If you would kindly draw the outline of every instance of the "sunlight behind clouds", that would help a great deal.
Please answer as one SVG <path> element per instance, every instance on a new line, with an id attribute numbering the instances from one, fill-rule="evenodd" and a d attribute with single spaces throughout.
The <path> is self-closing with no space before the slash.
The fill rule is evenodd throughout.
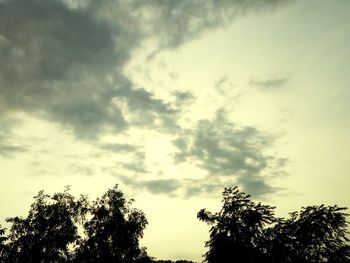
<path id="1" fill-rule="evenodd" d="M 65 185 L 71 185 L 74 193 L 85 193 L 94 198 L 116 183 L 129 196 L 136 199 L 136 206 L 145 212 L 150 222 L 143 241 L 151 255 L 161 258 L 201 260 L 209 230 L 196 221 L 196 212 L 204 206 L 216 211 L 220 194 L 225 186 L 238 185 L 255 199 L 272 201 L 282 214 L 310 203 L 336 203 L 342 206 L 350 206 L 348 189 L 350 109 L 349 75 L 350 5 L 347 1 L 238 0 L 202 1 L 171 1 L 59 0 L 51 1 L 29 0 L 0 0 L 0 173 L 2 177 L 1 218 L 26 213 L 32 197 L 38 190 L 61 191 Z"/>

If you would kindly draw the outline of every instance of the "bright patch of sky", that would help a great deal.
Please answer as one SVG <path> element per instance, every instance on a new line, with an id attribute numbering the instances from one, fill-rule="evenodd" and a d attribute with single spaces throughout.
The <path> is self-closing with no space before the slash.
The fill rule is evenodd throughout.
<path id="1" fill-rule="evenodd" d="M 35 194 L 42 189 L 48 192 L 62 191 L 65 185 L 72 185 L 73 194 L 86 193 L 93 199 L 117 183 L 128 197 L 136 198 L 135 206 L 145 212 L 149 222 L 143 241 L 150 255 L 159 258 L 200 260 L 205 251 L 204 241 L 208 239 L 208 228 L 195 218 L 200 208 L 219 209 L 221 192 L 225 186 L 238 185 L 256 199 L 275 205 L 280 216 L 309 204 L 336 204 L 350 207 L 349 180 L 350 80 L 349 67 L 350 5 L 348 1 L 200 1 L 67 1 L 4 1 L 0 3 L 0 60 L 0 97 L 0 171 L 3 189 L 0 193 L 1 223 L 8 217 L 25 214 Z"/>

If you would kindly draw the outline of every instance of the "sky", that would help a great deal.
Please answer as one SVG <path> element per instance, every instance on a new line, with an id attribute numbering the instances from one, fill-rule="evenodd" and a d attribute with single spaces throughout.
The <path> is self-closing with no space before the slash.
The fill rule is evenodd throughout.
<path id="1" fill-rule="evenodd" d="M 71 185 L 72 193 L 97 197 L 117 183 L 127 197 L 136 199 L 134 206 L 144 211 L 149 222 L 141 243 L 150 255 L 162 259 L 186 259 L 201 262 L 205 241 L 209 239 L 208 227 L 196 219 L 196 214 L 202 208 L 217 212 L 220 208 L 221 193 L 225 187 L 237 185 L 255 200 L 277 206 L 276 215 L 283 216 L 306 205 L 326 204 L 350 207 L 350 139 L 350 73 L 350 2 L 346 0 L 245 0 L 171 0 L 0 0 L 0 172 L 1 180 L 0 203 L 0 224 L 6 225 L 5 218 L 26 214 L 35 194 L 42 189 L 49 193 L 63 191 L 65 185 Z"/>

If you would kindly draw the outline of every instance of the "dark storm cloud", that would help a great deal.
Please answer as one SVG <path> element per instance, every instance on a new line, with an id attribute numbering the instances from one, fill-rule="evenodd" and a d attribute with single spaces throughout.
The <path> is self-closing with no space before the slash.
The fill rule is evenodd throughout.
<path id="1" fill-rule="evenodd" d="M 283 165 L 279 158 L 276 158 L 265 153 L 265 150 L 271 146 L 273 142 L 273 137 L 265 135 L 255 128 L 251 127 L 239 127 L 226 119 L 224 111 L 218 111 L 214 120 L 203 120 L 199 122 L 194 130 L 185 134 L 181 137 L 177 138 L 173 143 L 177 147 L 178 151 L 174 156 L 176 162 L 187 162 L 194 163 L 207 171 L 210 176 L 199 182 L 195 189 L 189 190 L 191 192 L 200 191 L 202 182 L 205 188 L 209 179 L 211 187 L 213 185 L 211 180 L 214 178 L 224 185 L 231 181 L 236 182 L 257 195 L 271 192 L 275 189 L 268 184 L 267 178 L 261 176 L 262 172 L 269 169 L 274 170 L 279 170 Z"/>
<path id="2" fill-rule="evenodd" d="M 253 86 L 254 86 L 265 89 L 277 89 L 282 87 L 290 80 L 287 78 L 273 78 L 275 79 L 259 80 L 253 80 L 249 83 Z"/>
<path id="3" fill-rule="evenodd" d="M 276 6 L 288 0 L 212 1 L 158 1 L 133 0 L 129 1 L 106 0 L 92 1 L 48 0 L 5 0 L 0 2 L 0 100 L 5 102 L 7 111 L 21 110 L 31 114 L 39 114 L 69 127 L 79 137 L 87 139 L 95 139 L 106 126 L 117 132 L 122 131 L 129 127 L 129 123 L 119 108 L 112 104 L 113 98 L 117 97 L 125 99 L 129 110 L 140 117 L 132 124 L 162 127 L 171 130 L 177 129 L 175 111 L 163 101 L 154 98 L 153 94 L 141 88 L 135 89 L 130 81 L 123 75 L 123 67 L 130 57 L 130 52 L 140 45 L 140 41 L 149 37 L 154 37 L 159 40 L 159 47 L 175 47 L 199 35 L 206 30 L 227 23 L 237 16 L 250 10 L 260 10 Z M 114 84 L 118 89 L 110 93 Z M 107 84 L 107 78 L 113 79 L 112 83 Z"/>
<path id="4" fill-rule="evenodd" d="M 129 12 L 130 7 L 122 2 L 106 0 L 88 3 L 82 8 L 73 8 L 59 0 L 53 1 L 27 0 L 0 1 L 0 57 L 1 61 L 0 70 L 0 92 L 1 102 L 6 102 L 6 111 L 22 110 L 32 114 L 39 113 L 51 120 L 57 121 L 71 129 L 78 137 L 88 139 L 95 139 L 104 128 L 111 127 L 117 132 L 125 130 L 129 125 L 119 108 L 112 104 L 113 99 L 117 97 L 125 99 L 128 105 L 129 110 L 140 116 L 137 121 L 151 126 L 155 119 L 161 119 L 163 125 L 171 123 L 171 118 L 166 116 L 174 113 L 167 105 L 142 88 L 135 89 L 132 83 L 122 74 L 122 67 L 128 59 L 130 51 L 136 46 L 142 34 L 135 23 L 140 21 L 132 22 Z M 115 19 L 108 16 L 105 9 L 112 4 L 116 8 Z M 107 84 L 108 75 L 115 80 Z"/>
<path id="5" fill-rule="evenodd" d="M 116 52 L 113 37 L 125 37 L 122 28 L 116 24 L 111 25 L 98 18 L 92 9 L 74 10 L 70 9 L 60 1 L 49 1 L 31 0 L 25 1 L 15 0 L 0 2 L 0 29 L 2 42 L 1 51 L 1 76 L 3 90 L 7 85 L 17 86 L 16 94 L 21 91 L 25 94 L 30 85 L 37 81 L 51 81 L 69 77 L 69 73 L 75 69 L 86 70 L 91 69 L 89 73 L 106 70 L 117 62 L 122 63 L 127 59 L 128 53 L 124 51 Z M 42 92 L 50 89 L 50 85 L 44 85 Z M 12 92 L 10 88 L 2 91 Z"/>
<path id="6" fill-rule="evenodd" d="M 158 51 L 164 48 L 174 48 L 201 35 L 205 31 L 227 24 L 237 17 L 251 11 L 267 10 L 291 1 L 287 0 L 212 0 L 204 1 L 192 0 L 132 0 L 128 1 L 118 0 L 78 1 L 62 0 L 0 0 L 0 109 L 3 114 L 14 111 L 20 111 L 56 122 L 71 130 L 77 137 L 92 141 L 96 141 L 105 128 L 114 132 L 122 132 L 132 126 L 153 128 L 164 131 L 180 132 L 181 128 L 177 125 L 177 116 L 182 112 L 177 109 L 193 99 L 190 93 L 174 93 L 175 105 L 168 104 L 143 88 L 137 88 L 123 73 L 124 66 L 129 60 L 132 51 L 139 46 L 142 41 L 148 38 L 156 39 Z M 226 120 L 221 114 L 216 119 L 211 121 L 200 121 L 196 130 L 186 134 L 174 142 L 180 151 L 175 155 L 177 161 L 194 161 L 213 175 L 213 180 L 199 181 L 198 188 L 188 189 L 189 193 L 208 191 L 222 185 L 226 179 L 232 176 L 247 187 L 258 188 L 263 193 L 271 189 L 265 180 L 256 176 L 275 159 L 264 154 L 262 148 L 270 145 L 270 140 L 254 128 L 239 128 Z M 134 179 L 134 183 L 154 193 L 172 193 L 180 189 L 186 183 L 173 179 L 151 180 L 141 180 Z M 132 160 L 128 163 L 120 164 L 123 168 L 135 173 L 146 173 L 144 152 L 136 151 Z M 27 148 L 12 142 L 7 133 L 0 140 L 0 154 L 4 155 L 23 151 Z M 126 144 L 108 144 L 100 146 L 106 150 L 128 152 L 134 150 Z M 4 124 L 0 118 L 0 125 Z M 220 182 L 215 184 L 214 179 Z"/>
<path id="7" fill-rule="evenodd" d="M 72 9 L 59 0 L 53 1 L 27 0 L 29 1 L 12 0 L 0 2 L 0 96 L 6 104 L 5 110 L 21 110 L 34 114 L 41 112 L 50 119 L 69 126 L 80 137 L 88 138 L 96 136 L 102 127 L 108 125 L 120 130 L 126 127 L 126 123 L 118 109 L 110 109 L 110 99 L 103 95 L 104 79 L 107 73 L 119 66 L 123 66 L 129 55 L 129 49 L 123 49 L 116 45 L 116 38 L 120 46 L 127 42 L 130 46 L 135 40 L 126 29 L 117 23 L 111 23 L 99 16 L 98 9 L 92 6 L 81 9 Z"/>
<path id="8" fill-rule="evenodd" d="M 119 109 L 110 105 L 111 98 L 83 98 L 72 97 L 59 102 L 60 103 L 53 102 L 46 111 L 52 114 L 51 118 L 69 126 L 72 127 L 74 132 L 79 138 L 92 139 L 96 138 L 101 130 L 107 126 L 111 126 L 117 132 L 121 131 L 127 128 L 128 124 Z"/>

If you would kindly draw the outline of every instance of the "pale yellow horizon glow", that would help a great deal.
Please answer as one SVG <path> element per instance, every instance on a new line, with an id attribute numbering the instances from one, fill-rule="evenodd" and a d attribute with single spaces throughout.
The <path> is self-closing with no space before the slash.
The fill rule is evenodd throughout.
<path id="1" fill-rule="evenodd" d="M 151 129 L 137 124 L 119 135 L 107 130 L 100 138 L 88 140 L 76 138 L 73 130 L 51 120 L 44 115 L 18 112 L 8 118 L 18 120 L 12 136 L 27 148 L 26 152 L 16 154 L 12 157 L 0 157 L 0 173 L 2 177 L 2 190 L 0 194 L 0 224 L 7 226 L 4 218 L 26 214 L 35 194 L 42 189 L 50 193 L 63 190 L 65 185 L 71 185 L 74 195 L 86 194 L 93 200 L 117 183 L 128 198 L 136 199 L 134 206 L 144 211 L 149 222 L 141 245 L 146 246 L 149 255 L 161 259 L 186 259 L 200 262 L 205 251 L 204 243 L 209 237 L 209 227 L 197 220 L 196 214 L 202 207 L 214 212 L 220 209 L 221 192 L 188 197 L 181 187 L 172 194 L 149 191 L 138 182 L 156 179 L 194 180 L 208 177 L 211 173 L 194 161 L 175 163 L 174 157 L 177 150 L 173 143 L 177 136 L 184 136 L 195 130 L 199 120 L 213 120 L 219 110 L 223 110 L 227 119 L 239 127 L 253 127 L 274 138 L 272 147 L 266 150 L 270 155 L 289 159 L 282 169 L 284 173 L 268 179 L 269 185 L 281 189 L 262 197 L 251 195 L 254 200 L 277 206 L 276 214 L 283 217 L 305 205 L 324 204 L 350 207 L 350 139 L 350 85 L 350 50 L 348 46 L 350 39 L 350 1 L 297 1 L 275 10 L 248 14 L 238 18 L 228 25 L 206 31 L 201 35 L 175 48 L 164 48 L 150 58 L 157 43 L 149 39 L 135 50 L 123 69 L 124 74 L 134 85 L 150 92 L 156 98 L 175 105 L 174 94 L 179 91 L 191 93 L 194 97 L 182 105 L 178 105 L 179 123 L 183 129 L 181 134 L 166 133 L 160 128 Z M 100 144 L 124 143 L 136 146 L 135 152 L 116 154 L 101 149 Z M 130 120 L 134 118 L 122 100 L 114 100 L 110 107 L 118 105 Z M 143 160 L 144 173 L 126 168 L 126 164 L 138 165 Z M 124 182 L 125 177 L 134 179 L 134 185 Z M 111 85 L 117 85 L 112 78 L 107 78 Z M 232 185 L 238 179 L 232 175 Z"/>

